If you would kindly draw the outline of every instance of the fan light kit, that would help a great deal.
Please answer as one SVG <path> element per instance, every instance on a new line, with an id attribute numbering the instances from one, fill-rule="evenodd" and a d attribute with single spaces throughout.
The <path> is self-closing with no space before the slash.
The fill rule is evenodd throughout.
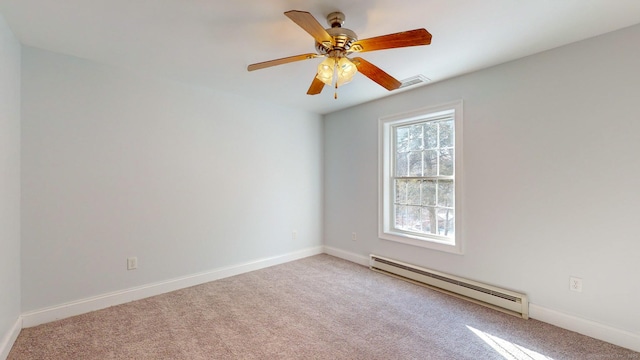
<path id="1" fill-rule="evenodd" d="M 314 38 L 317 53 L 303 54 L 249 65 L 247 69 L 251 71 L 302 60 L 306 60 L 321 57 L 326 57 L 318 66 L 318 70 L 307 93 L 309 95 L 316 95 L 320 93 L 326 84 L 335 88 L 334 96 L 337 100 L 337 90 L 339 86 L 349 83 L 357 72 L 359 72 L 380 85 L 390 91 L 400 88 L 402 83 L 376 66 L 359 57 L 349 58 L 348 56 L 353 53 L 423 45 L 430 45 L 432 36 L 426 29 L 419 29 L 359 40 L 354 31 L 342 27 L 346 16 L 340 12 L 333 12 L 327 16 L 327 22 L 332 27 L 325 29 L 309 12 L 292 10 L 283 13 Z"/>

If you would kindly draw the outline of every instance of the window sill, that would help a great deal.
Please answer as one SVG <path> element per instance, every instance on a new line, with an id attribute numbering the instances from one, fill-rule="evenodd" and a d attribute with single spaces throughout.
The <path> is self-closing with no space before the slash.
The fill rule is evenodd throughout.
<path id="1" fill-rule="evenodd" d="M 386 232 L 379 232 L 379 238 L 381 239 L 405 244 L 430 249 L 450 253 L 462 255 L 463 253 L 461 246 L 458 244 L 453 244 L 449 242 L 441 241 L 434 239 L 427 239 L 402 233 Z"/>

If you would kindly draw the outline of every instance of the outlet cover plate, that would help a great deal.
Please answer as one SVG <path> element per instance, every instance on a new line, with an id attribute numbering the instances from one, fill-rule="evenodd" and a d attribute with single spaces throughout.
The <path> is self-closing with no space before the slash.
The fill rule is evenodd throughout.
<path id="1" fill-rule="evenodd" d="M 138 262 L 137 257 L 131 257 L 127 258 L 127 270 L 132 270 L 137 269 L 138 265 Z"/>
<path id="2" fill-rule="evenodd" d="M 570 277 L 570 282 L 569 287 L 571 291 L 580 292 L 582 292 L 582 279 L 580 278 L 574 277 Z"/>

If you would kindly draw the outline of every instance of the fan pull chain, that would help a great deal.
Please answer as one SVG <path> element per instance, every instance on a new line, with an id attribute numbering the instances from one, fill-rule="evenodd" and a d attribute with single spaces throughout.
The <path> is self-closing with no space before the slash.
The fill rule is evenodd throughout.
<path id="1" fill-rule="evenodd" d="M 336 57 L 334 65 L 334 77 L 333 75 L 335 82 L 334 99 L 338 100 L 337 99 L 338 80 L 338 62 Z"/>

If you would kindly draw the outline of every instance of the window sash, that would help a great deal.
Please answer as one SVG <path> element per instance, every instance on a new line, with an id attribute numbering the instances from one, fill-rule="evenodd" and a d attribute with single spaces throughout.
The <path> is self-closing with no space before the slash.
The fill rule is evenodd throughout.
<path id="1" fill-rule="evenodd" d="M 455 165 L 455 140 L 450 141 L 452 146 L 441 147 L 441 123 L 450 122 L 453 128 L 452 132 L 455 139 L 455 123 L 454 112 L 439 116 L 425 116 L 414 120 L 392 125 L 390 133 L 392 146 L 390 150 L 391 172 L 389 187 L 393 188 L 390 192 L 392 201 L 389 202 L 391 219 L 390 223 L 392 231 L 445 241 L 450 241 L 454 239 L 455 233 L 455 190 L 452 190 L 452 206 L 441 206 L 438 202 L 440 189 L 438 185 L 440 180 L 451 182 L 452 189 L 455 189 L 455 166 L 453 166 L 452 175 L 439 175 L 441 167 L 441 150 L 448 150 L 452 155 L 451 163 Z M 412 168 L 410 161 L 411 154 L 420 154 L 421 173 L 425 173 L 425 155 L 426 151 L 436 151 L 436 175 L 424 176 L 411 176 Z M 419 191 L 420 202 L 413 203 L 398 201 L 398 182 L 403 180 L 416 181 L 420 182 Z M 407 143 L 408 150 L 399 151 L 402 146 L 398 143 L 400 129 L 411 132 L 416 125 L 421 125 L 420 144 L 416 149 L 411 149 L 412 145 Z M 431 181 L 435 182 L 434 204 L 423 205 L 423 181 Z M 430 147 L 427 142 L 425 125 L 437 124 L 435 142 Z M 413 226 L 399 226 L 399 220 L 403 225 L 404 219 L 412 217 L 407 214 L 408 209 L 419 210 L 419 218 L 414 220 Z M 439 223 L 439 210 L 452 211 L 454 215 L 451 220 L 447 218 L 445 227 L 441 233 Z M 407 164 L 404 175 L 398 175 L 399 171 L 397 162 L 400 154 L 407 154 Z M 411 143 L 413 139 L 410 134 L 406 142 Z M 402 214 L 397 213 L 399 209 L 405 210 Z M 449 220 L 453 229 L 449 230 Z M 409 196 L 406 190 L 404 196 Z M 434 223 L 436 228 L 432 230 Z"/>

